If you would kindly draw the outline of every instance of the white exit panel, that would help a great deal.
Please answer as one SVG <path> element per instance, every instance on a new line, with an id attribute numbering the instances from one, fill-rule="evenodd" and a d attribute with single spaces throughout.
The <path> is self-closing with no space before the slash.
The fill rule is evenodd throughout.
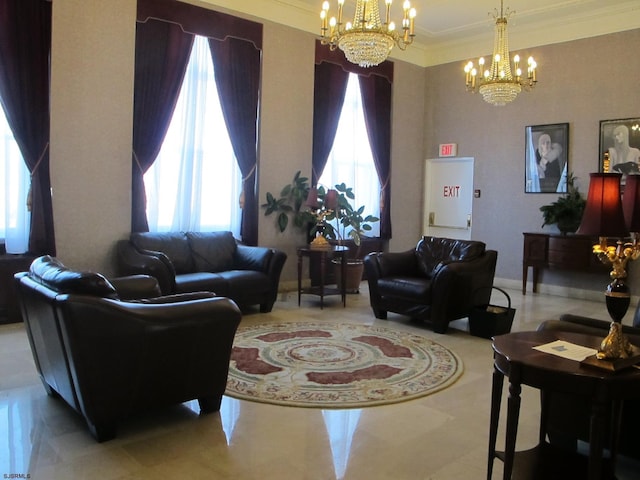
<path id="1" fill-rule="evenodd" d="M 466 158 L 441 158 L 427 160 L 425 168 L 425 184 L 423 227 L 423 234 L 432 236 L 465 239 L 471 239 L 473 194 L 473 176 L 474 158 L 464 157 Z"/>

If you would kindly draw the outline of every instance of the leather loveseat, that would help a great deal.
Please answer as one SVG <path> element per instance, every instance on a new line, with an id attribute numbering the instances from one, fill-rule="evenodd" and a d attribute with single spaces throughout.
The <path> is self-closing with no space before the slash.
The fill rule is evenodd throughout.
<path id="1" fill-rule="evenodd" d="M 416 248 L 402 252 L 370 253 L 364 260 L 366 277 L 369 285 L 370 303 L 376 318 L 386 319 L 388 311 L 431 322 L 433 330 L 438 333 L 445 333 L 450 321 L 468 316 L 474 306 L 489 303 L 494 277 L 497 259 L 497 251 L 487 249 L 483 242 L 424 236 L 417 244 Z"/>
<path id="2" fill-rule="evenodd" d="M 547 407 L 546 419 L 547 417 L 546 430 L 549 442 L 554 445 L 574 452 L 578 451 L 578 441 L 588 442 L 590 431 L 591 398 L 553 392 L 545 392 L 543 397 Z M 637 407 L 637 400 L 624 400 L 622 407 L 622 415 L 618 442 L 618 453 L 625 456 L 640 460 L 640 438 L 638 434 L 640 427 L 640 411 Z M 593 335 L 604 339 L 609 332 L 610 322 L 569 314 L 564 314 L 557 320 L 550 320 L 543 322 L 537 330 L 552 330 Z M 632 344 L 640 347 L 640 328 L 623 325 L 623 332 Z M 634 315 L 634 325 L 640 325 L 640 303 Z M 604 448 L 609 448 L 611 444 L 607 443 Z M 605 438 L 609 438 L 609 434 L 605 434 Z"/>
<path id="3" fill-rule="evenodd" d="M 158 297 L 159 290 L 155 278 L 143 276 L 109 280 L 97 273 L 72 271 L 53 258 L 46 256 L 35 259 L 28 272 L 16 273 L 15 279 L 26 330 L 37 370 L 48 394 L 61 398 L 84 417 L 91 432 L 99 442 L 115 437 L 118 422 L 139 412 L 198 399 L 202 414 L 219 410 L 226 384 L 233 339 L 241 318 L 241 312 L 232 300 L 204 292 Z M 152 298 L 130 300 L 141 295 Z"/>
<path id="4" fill-rule="evenodd" d="M 258 304 L 262 313 L 270 312 L 277 298 L 279 279 L 286 257 L 285 253 L 277 249 L 243 245 L 238 243 L 230 232 L 145 232 L 131 234 L 129 240 L 123 240 L 118 243 L 118 267 L 121 275 L 146 274 L 155 277 L 158 281 L 163 295 L 199 291 L 207 291 L 233 299 L 241 307 Z"/>

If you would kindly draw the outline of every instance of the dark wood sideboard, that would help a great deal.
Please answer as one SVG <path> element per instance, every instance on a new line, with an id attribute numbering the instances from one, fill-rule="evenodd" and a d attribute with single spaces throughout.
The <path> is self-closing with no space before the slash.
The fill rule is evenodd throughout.
<path id="1" fill-rule="evenodd" d="M 532 267 L 533 279 L 533 292 L 536 294 L 539 277 L 539 272 L 542 268 L 588 272 L 605 272 L 608 268 L 599 261 L 592 251 L 593 244 L 598 243 L 598 239 L 593 237 L 573 234 L 564 235 L 560 234 L 524 233 L 522 294 L 525 295 L 528 276 L 528 268 Z"/>

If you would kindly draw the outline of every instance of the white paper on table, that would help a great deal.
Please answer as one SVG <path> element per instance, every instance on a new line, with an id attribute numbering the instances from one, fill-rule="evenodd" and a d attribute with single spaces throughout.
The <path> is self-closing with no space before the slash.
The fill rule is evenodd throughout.
<path id="1" fill-rule="evenodd" d="M 592 348 L 586 347 L 557 339 L 556 341 L 534 347 L 532 348 L 545 353 L 548 353 L 572 360 L 581 361 L 588 357 L 597 353 L 597 350 Z"/>

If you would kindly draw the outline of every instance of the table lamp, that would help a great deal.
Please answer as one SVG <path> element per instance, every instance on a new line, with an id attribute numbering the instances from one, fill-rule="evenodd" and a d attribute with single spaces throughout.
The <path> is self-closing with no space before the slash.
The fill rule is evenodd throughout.
<path id="1" fill-rule="evenodd" d="M 325 194 L 323 186 L 320 190 L 316 187 L 310 187 L 305 204 L 311 209 L 316 217 L 316 235 L 310 245 L 314 248 L 328 248 L 330 245 L 324 234 L 324 230 L 326 226 L 325 220 L 327 216 L 331 215 L 337 206 L 337 191 L 333 189 L 328 189 Z"/>
<path id="2" fill-rule="evenodd" d="M 580 226 L 576 233 L 579 234 L 599 237 L 599 243 L 593 246 L 593 251 L 602 263 L 611 265 L 612 269 L 610 275 L 612 281 L 607 287 L 605 293 L 606 306 L 612 322 L 609 334 L 603 341 L 597 356 L 600 359 L 610 359 L 627 358 L 632 352 L 631 346 L 621 332 L 621 322 L 630 304 L 630 290 L 624 279 L 627 277 L 626 266 L 629 260 L 637 259 L 640 255 L 637 241 L 630 243 L 624 240 L 629 237 L 629 231 L 625 221 L 625 214 L 620 193 L 620 181 L 623 174 L 615 173 L 591 173 L 587 201 Z M 616 245 L 608 245 L 608 238 L 616 238 Z"/>

